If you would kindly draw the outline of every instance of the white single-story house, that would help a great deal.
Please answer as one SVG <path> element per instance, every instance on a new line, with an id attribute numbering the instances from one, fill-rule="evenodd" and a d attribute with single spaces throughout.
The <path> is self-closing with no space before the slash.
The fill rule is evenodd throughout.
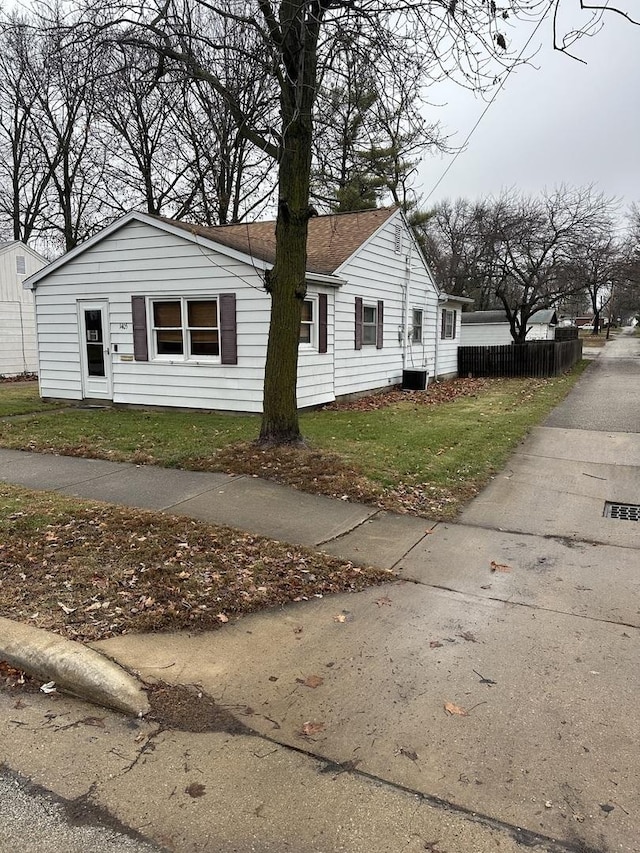
<path id="1" fill-rule="evenodd" d="M 24 373 L 31 373 L 37 371 L 37 351 L 33 294 L 22 286 L 26 277 L 36 272 L 45 266 L 47 262 L 42 256 L 21 241 L 0 242 L 0 376 L 14 376 Z"/>
<path id="2" fill-rule="evenodd" d="M 35 296 L 41 396 L 46 399 L 109 401 L 115 404 L 210 409 L 255 413 L 262 411 L 263 381 L 271 301 L 264 289 L 264 274 L 274 261 L 275 238 L 274 221 L 205 227 L 133 211 L 31 277 L 26 284 Z M 404 369 L 425 370 L 431 378 L 455 375 L 462 300 L 440 295 L 404 215 L 397 207 L 313 217 L 309 222 L 307 284 L 300 334 L 297 398 L 301 409 L 402 383 Z"/>
<path id="3" fill-rule="evenodd" d="M 490 310 L 484 311 L 464 312 L 461 317 L 462 325 L 461 346 L 492 346 L 509 344 L 513 342 L 509 323 L 504 310 Z M 558 324 L 556 312 L 552 309 L 543 309 L 536 312 L 528 319 L 526 341 L 541 340 L 555 340 L 555 329 Z"/>

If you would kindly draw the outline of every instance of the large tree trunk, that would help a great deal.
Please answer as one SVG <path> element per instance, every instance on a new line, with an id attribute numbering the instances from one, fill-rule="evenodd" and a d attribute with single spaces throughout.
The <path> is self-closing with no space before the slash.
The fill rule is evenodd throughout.
<path id="1" fill-rule="evenodd" d="M 279 172 L 279 199 L 276 229 L 276 260 L 266 282 L 271 296 L 271 317 L 265 371 L 263 415 L 260 436 L 261 442 L 278 443 L 291 443 L 301 440 L 298 419 L 296 385 L 301 307 L 306 291 L 306 250 L 309 210 L 310 138 L 306 127 L 290 128 L 286 136 L 285 150 Z"/>
<path id="2" fill-rule="evenodd" d="M 301 307 L 306 293 L 306 251 L 308 230 L 310 177 L 312 157 L 312 112 L 317 86 L 315 70 L 318 30 L 321 17 L 317 10 L 306 21 L 304 38 L 300 40 L 296 35 L 300 30 L 300 16 L 304 19 L 306 3 L 299 0 L 288 0 L 281 4 L 281 22 L 284 34 L 283 60 L 288 72 L 288 80 L 281 88 L 282 135 L 279 168 L 279 194 L 276 227 L 276 256 L 274 265 L 266 279 L 266 287 L 271 296 L 271 316 L 265 370 L 263 412 L 259 441 L 263 443 L 293 443 L 301 441 L 297 405 L 296 388 Z M 296 27 L 290 24 L 297 19 Z"/>

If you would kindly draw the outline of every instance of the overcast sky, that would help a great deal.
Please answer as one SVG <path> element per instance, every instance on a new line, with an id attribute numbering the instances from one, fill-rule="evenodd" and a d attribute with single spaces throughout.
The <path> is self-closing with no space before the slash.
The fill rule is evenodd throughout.
<path id="1" fill-rule="evenodd" d="M 531 45 L 543 45 L 532 66 L 524 66 L 513 72 L 471 138 L 466 150 L 460 155 L 427 204 L 449 197 L 476 197 L 499 193 L 502 188 L 514 186 L 531 194 L 564 182 L 575 185 L 597 184 L 606 194 L 623 197 L 626 206 L 632 201 L 640 202 L 640 29 L 611 14 L 603 30 L 591 39 L 582 39 L 574 49 L 589 64 L 583 65 L 552 49 L 551 22 L 544 22 Z M 457 132 L 451 141 L 461 144 L 486 106 L 486 101 L 463 90 L 450 87 L 435 99 L 448 101 L 444 107 L 427 112 L 430 117 L 439 116 L 449 133 Z M 419 186 L 424 198 L 430 193 L 452 158 L 438 155 L 425 158 L 420 168 Z"/>

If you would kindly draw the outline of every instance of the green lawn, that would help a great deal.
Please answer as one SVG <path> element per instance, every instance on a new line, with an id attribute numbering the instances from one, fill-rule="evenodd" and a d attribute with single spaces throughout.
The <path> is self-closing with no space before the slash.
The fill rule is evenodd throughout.
<path id="1" fill-rule="evenodd" d="M 55 408 L 60 408 L 61 404 L 45 403 L 38 397 L 38 385 L 36 381 L 30 382 L 0 382 L 0 417 L 17 415 L 49 410 Z"/>
<path id="2" fill-rule="evenodd" d="M 391 405 L 368 408 L 360 402 L 352 408 L 309 412 L 301 416 L 301 427 L 309 449 L 274 451 L 256 449 L 251 443 L 259 431 L 259 418 L 255 416 L 103 409 L 37 412 L 37 390 L 30 389 L 33 416 L 0 422 L 0 446 L 173 467 L 253 473 L 293 485 L 301 489 L 373 502 L 392 509 L 402 509 L 433 517 L 450 517 L 505 461 L 518 442 L 565 396 L 588 363 L 582 362 L 570 374 L 554 379 L 461 380 L 433 385 L 426 394 L 393 394 Z M 12 391 L 10 386 L 0 386 L 0 412 L 7 412 Z M 22 411 L 28 411 L 28 392 L 22 387 Z"/>

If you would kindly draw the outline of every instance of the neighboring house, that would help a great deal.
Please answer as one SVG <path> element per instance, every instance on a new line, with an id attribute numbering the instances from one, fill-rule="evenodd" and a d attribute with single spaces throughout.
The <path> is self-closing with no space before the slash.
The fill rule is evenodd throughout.
<path id="1" fill-rule="evenodd" d="M 19 241 L 0 242 L 0 376 L 13 376 L 37 370 L 36 338 L 33 294 L 22 287 L 25 278 L 41 269 L 47 262 L 42 256 Z"/>
<path id="2" fill-rule="evenodd" d="M 256 412 L 262 411 L 263 381 L 271 301 L 264 289 L 264 274 L 274 261 L 275 240 L 274 221 L 207 228 L 133 211 L 29 279 L 35 297 L 38 329 L 40 393 L 45 398 L 111 401 L 115 403 Z M 455 373 L 455 362 L 443 346 L 443 363 L 439 363 L 438 291 L 401 210 L 380 209 L 312 218 L 309 223 L 307 285 L 301 323 L 297 396 L 301 409 L 401 383 L 404 366 L 426 370 L 431 377 Z M 459 311 L 460 303 L 451 301 L 444 310 Z"/>
<path id="3" fill-rule="evenodd" d="M 461 346 L 491 346 L 509 344 L 513 342 L 509 323 L 504 310 L 465 312 L 462 316 L 462 327 Z M 552 309 L 544 309 L 536 312 L 529 318 L 526 341 L 541 340 L 555 340 L 555 328 L 558 323 L 556 312 Z"/>

